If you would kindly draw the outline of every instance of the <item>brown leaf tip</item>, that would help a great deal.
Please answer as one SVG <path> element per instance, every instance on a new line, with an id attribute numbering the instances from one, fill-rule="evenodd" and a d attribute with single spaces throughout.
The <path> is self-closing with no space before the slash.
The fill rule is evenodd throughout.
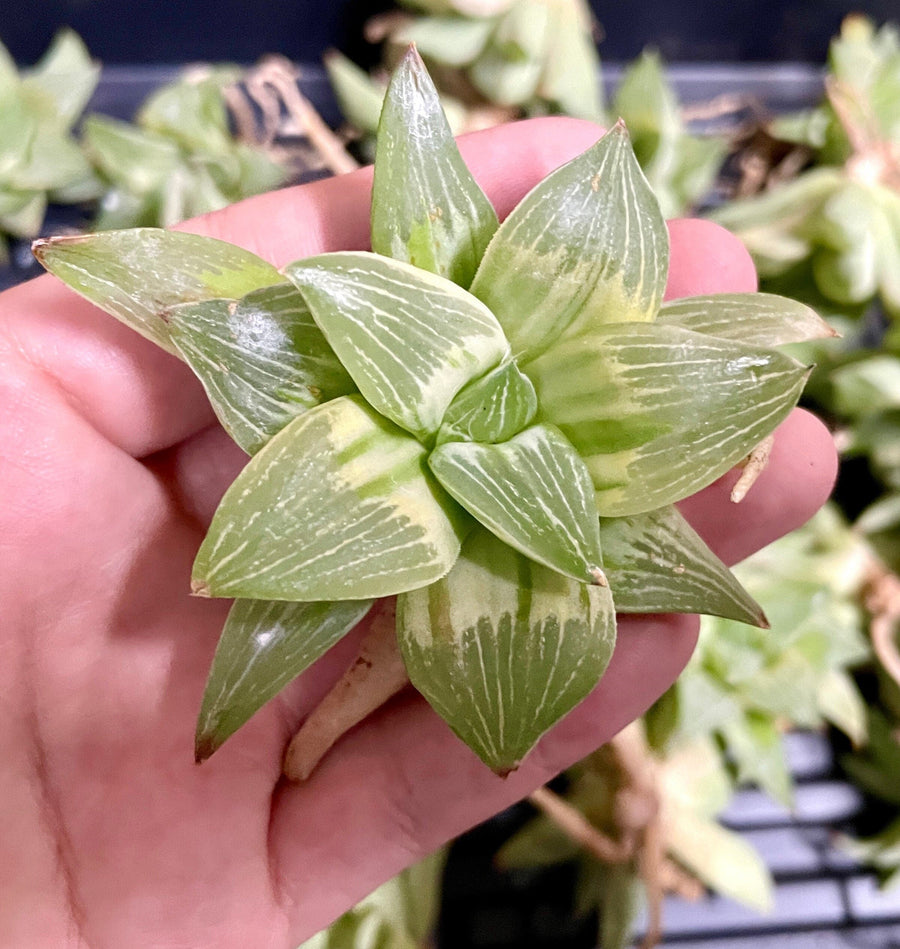
<path id="1" fill-rule="evenodd" d="M 604 587 L 608 587 L 608 580 L 603 570 L 598 567 L 593 567 L 589 569 L 588 573 L 591 579 L 591 584 L 597 586 Z"/>
<path id="2" fill-rule="evenodd" d="M 208 598 L 212 596 L 208 583 L 204 580 L 195 578 L 191 582 L 191 595 Z"/>

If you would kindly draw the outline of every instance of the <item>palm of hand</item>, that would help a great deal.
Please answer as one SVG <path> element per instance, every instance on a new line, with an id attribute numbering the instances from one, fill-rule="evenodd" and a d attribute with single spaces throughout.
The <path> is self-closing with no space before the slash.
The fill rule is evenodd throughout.
<path id="1" fill-rule="evenodd" d="M 349 640 L 260 713 L 211 761 L 198 768 L 191 759 L 194 721 L 226 605 L 190 598 L 186 583 L 206 519 L 243 457 L 213 424 L 203 394 L 184 367 L 44 279 L 0 297 L 0 387 L 1 602 L 0 846 L 11 849 L 0 858 L 0 943 L 12 946 L 294 946 L 403 865 L 524 794 L 610 736 L 647 706 L 671 681 L 689 654 L 696 624 L 689 618 L 630 619 L 621 623 L 622 644 L 600 689 L 566 720 L 516 775 L 503 782 L 489 773 L 414 696 L 404 696 L 346 738 L 306 785 L 294 788 L 279 781 L 282 752 L 291 732 L 353 650 Z M 317 250 L 356 246 L 365 240 L 365 175 L 299 192 L 250 202 L 197 228 L 246 241 L 279 264 Z M 736 529 L 723 526 L 724 493 L 716 487 L 686 505 L 697 525 L 731 560 L 805 519 L 826 493 L 833 467 L 821 429 L 802 415 L 787 424 L 804 449 L 778 453 Z M 583 147 L 596 130 L 563 122 L 513 188 L 494 160 L 496 142 L 535 135 L 527 124 L 470 139 L 468 154 L 499 204 L 509 204 L 540 175 Z M 674 267 L 673 290 L 747 289 L 746 265 L 733 246 L 704 230 Z M 281 214 L 284 229 L 306 219 L 312 235 L 274 244 Z M 812 458 L 818 463 L 800 493 L 796 472 Z M 706 252 L 720 263 L 712 277 Z"/>

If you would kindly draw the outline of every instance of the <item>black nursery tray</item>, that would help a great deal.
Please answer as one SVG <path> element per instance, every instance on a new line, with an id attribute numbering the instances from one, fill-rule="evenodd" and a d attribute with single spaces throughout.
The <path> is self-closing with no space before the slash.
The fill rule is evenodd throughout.
<path id="1" fill-rule="evenodd" d="M 776 880 L 776 904 L 771 916 L 761 917 L 724 898 L 712 897 L 696 905 L 669 898 L 665 905 L 666 945 L 688 949 L 886 949 L 900 946 L 900 889 L 881 893 L 873 876 L 853 863 L 833 845 L 835 830 L 851 826 L 865 806 L 861 794 L 837 775 L 829 742 L 821 735 L 793 734 L 786 737 L 788 754 L 797 785 L 796 808 L 791 814 L 752 788 L 736 794 L 723 818 L 729 826 L 742 832 L 762 853 Z M 571 908 L 576 870 L 567 866 L 538 871 L 502 873 L 493 868 L 492 857 L 503 841 L 531 815 L 529 805 L 522 803 L 464 836 L 453 846 L 447 869 L 437 949 L 589 949 L 596 945 L 596 920 L 574 918 Z M 727 100 L 756 114 L 797 109 L 817 101 L 821 93 L 821 71 L 804 65 L 742 66 L 736 65 L 673 66 L 669 75 L 685 105 Z M 171 66 L 117 67 L 106 68 L 89 110 L 129 119 L 149 92 L 178 74 Z M 327 121 L 336 126 L 340 117 L 322 69 L 314 65 L 301 70 L 301 88 Z M 39 273 L 27 241 L 13 243 L 10 265 L 0 268 L 0 290 Z M 52 208 L 45 224 L 45 234 L 84 228 L 89 220 L 87 209 Z M 709 127 L 735 120 L 726 107 L 720 113 L 713 109 L 700 121 Z M 605 64 L 604 79 L 614 87 L 622 70 Z"/>

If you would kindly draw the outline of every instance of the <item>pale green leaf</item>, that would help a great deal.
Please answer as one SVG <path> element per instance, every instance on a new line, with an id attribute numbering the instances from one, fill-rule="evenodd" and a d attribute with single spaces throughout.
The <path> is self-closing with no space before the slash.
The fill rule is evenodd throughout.
<path id="1" fill-rule="evenodd" d="M 740 836 L 724 828 L 714 821 L 699 817 L 686 808 L 672 808 L 666 821 L 668 850 L 671 854 L 714 891 L 760 912 L 771 912 L 774 903 L 772 878 L 758 852 Z"/>
<path id="2" fill-rule="evenodd" d="M 844 670 L 837 668 L 831 668 L 822 676 L 817 693 L 818 708 L 823 717 L 842 731 L 858 747 L 865 744 L 868 730 L 867 725 L 866 703 L 852 677 Z"/>
<path id="3" fill-rule="evenodd" d="M 441 107 L 437 92 L 415 48 L 411 46 L 395 71 L 388 88 L 378 130 L 372 198 L 372 250 L 443 276 L 464 287 L 470 284 L 487 245 L 498 226 L 497 214 L 463 161 Z"/>
<path id="4" fill-rule="evenodd" d="M 329 50 L 323 58 L 324 66 L 344 118 L 358 131 L 368 134 L 375 134 L 378 126 L 385 95 L 385 88 L 380 86 L 363 70 L 344 55 L 335 50 Z"/>
<path id="5" fill-rule="evenodd" d="M 798 301 L 768 293 L 724 293 L 683 298 L 665 303 L 660 309 L 657 322 L 743 343 L 767 348 L 787 344 L 835 337 L 836 333 L 812 308 Z"/>
<path id="6" fill-rule="evenodd" d="M 354 385 L 320 331 L 296 287 L 286 283 L 254 291 L 239 300 L 218 299 L 175 307 L 169 312 L 168 325 L 173 342 L 200 379 L 223 427 L 242 448 L 252 455 L 293 418 L 320 403 L 355 391 Z"/>
<path id="7" fill-rule="evenodd" d="M 55 37 L 51 45 L 36 66 L 22 76 L 22 92 L 29 96 L 37 95 L 46 101 L 48 111 L 64 128 L 69 128 L 75 123 L 92 96 L 100 77 L 100 64 L 92 60 L 86 46 L 77 34 L 70 29 L 63 29 Z"/>
<path id="8" fill-rule="evenodd" d="M 502 106 L 523 106 L 535 95 L 542 72 L 551 36 L 549 5 L 541 0 L 516 0 L 500 19 L 483 52 L 467 71 L 467 77 L 489 102 Z"/>
<path id="9" fill-rule="evenodd" d="M 493 20 L 488 18 L 480 19 L 457 16 L 422 16 L 404 23 L 392 37 L 392 42 L 397 45 L 414 43 L 422 57 L 429 61 L 433 60 L 443 65 L 458 67 L 466 66 L 482 52 L 495 25 Z"/>
<path id="10" fill-rule="evenodd" d="M 578 583 L 521 556 L 482 528 L 470 535 L 453 570 L 440 582 L 397 598 L 398 640 L 412 683 L 459 736 L 494 770 L 503 773 L 514 769 L 543 734 L 593 689 L 609 662 L 615 641 L 615 616 L 609 589 Z"/>
<path id="11" fill-rule="evenodd" d="M 27 164 L 32 143 L 37 132 L 38 122 L 33 109 L 29 109 L 19 97 L 0 98 L 0 172 L 4 189 L 8 187 L 9 177 Z"/>
<path id="12" fill-rule="evenodd" d="M 793 786 L 784 751 L 781 734 L 771 716 L 750 711 L 723 722 L 721 729 L 727 752 L 736 766 L 738 783 L 754 783 L 774 799 L 789 809 L 793 807 Z"/>
<path id="13" fill-rule="evenodd" d="M 447 441 L 468 441 L 491 443 L 504 441 L 523 430 L 534 418 L 537 411 L 537 400 L 532 383 L 518 368 L 515 362 L 510 360 L 464 387 L 452 401 L 445 414 L 437 439 L 438 444 Z"/>
<path id="14" fill-rule="evenodd" d="M 35 242 L 34 253 L 43 266 L 77 292 L 146 337 L 169 351 L 177 354 L 165 321 L 169 310 L 175 306 L 219 297 L 238 298 L 253 290 L 283 282 L 283 277 L 275 268 L 250 252 L 219 240 L 178 232 L 142 228 L 130 230 L 52 238 Z"/>
<path id="15" fill-rule="evenodd" d="M 557 430 L 544 425 L 536 425 L 499 444 L 482 444 L 471 442 L 448 442 L 436 448 L 429 458 L 430 467 L 445 490 L 482 523 L 507 544 L 534 560 L 584 583 L 604 583 L 598 521 L 594 505 L 590 476 L 576 451 Z"/>
<path id="16" fill-rule="evenodd" d="M 603 93 L 598 52 L 592 32 L 591 16 L 588 6 L 579 2 L 553 4 L 550 9 L 551 22 L 548 33 L 548 45 L 537 91 L 538 96 L 563 114 L 599 122 L 603 117 Z"/>
<path id="17" fill-rule="evenodd" d="M 368 402 L 381 413 L 425 441 L 434 436 L 453 397 L 465 384 L 499 363 L 509 352 L 501 326 L 483 304 L 448 280 L 402 262 L 366 252 L 329 253 L 290 264 L 284 272 L 299 287 L 319 327 Z"/>
<path id="18" fill-rule="evenodd" d="M 105 178 L 138 194 L 144 194 L 164 188 L 181 160 L 179 149 L 175 143 L 161 136 L 144 131 L 131 124 L 99 115 L 93 115 L 86 118 L 82 126 L 82 144 L 86 153 Z"/>
<path id="19" fill-rule="evenodd" d="M 238 599 L 233 604 L 217 647 L 206 685 L 196 731 L 195 752 L 198 761 L 208 758 L 255 713 L 293 679 L 304 671 L 363 618 L 371 606 L 371 600 L 300 603 Z"/>
<path id="20" fill-rule="evenodd" d="M 541 814 L 534 818 L 507 840 L 494 857 L 495 863 L 504 870 L 509 870 L 547 866 L 557 863 L 576 859 L 582 852 L 578 844 L 553 821 Z"/>
<path id="21" fill-rule="evenodd" d="M 47 205 L 47 195 L 41 191 L 0 191 L 0 230 L 21 238 L 32 238 L 39 232 L 45 216 Z"/>
<path id="22" fill-rule="evenodd" d="M 526 360 L 538 355 L 562 335 L 577 336 L 593 333 L 601 324 L 653 320 L 662 300 L 668 266 L 668 234 L 657 203 L 633 155 L 624 126 L 619 124 L 586 152 L 547 177 L 521 201 L 498 230 L 485 255 L 470 289 L 494 312 L 506 332 L 515 354 Z"/>
<path id="23" fill-rule="evenodd" d="M 49 190 L 60 190 L 91 175 L 90 164 L 76 142 L 67 134 L 47 123 L 39 123 L 30 144 L 27 163 L 19 167 L 9 178 L 10 184 L 16 187 Z"/>
<path id="24" fill-rule="evenodd" d="M 603 551 L 605 572 L 615 595 L 617 609 L 621 612 L 656 613 L 662 612 L 701 613 L 723 616 L 760 626 L 767 626 L 763 611 L 726 566 L 715 555 L 674 506 L 630 516 L 600 519 L 600 540 Z"/>
<path id="25" fill-rule="evenodd" d="M 586 461 L 596 486 L 598 511 L 604 517 L 645 512 L 678 501 L 712 482 L 744 457 L 785 418 L 798 399 L 809 370 L 787 356 L 671 326 L 632 324 L 598 328 L 591 337 L 562 342 L 526 367 L 536 389 L 543 418 L 560 428 Z"/>
<path id="26" fill-rule="evenodd" d="M 312 409 L 288 424 L 253 457 L 224 496 L 194 564 L 196 590 L 214 596 L 288 600 L 368 599 L 424 586 L 445 575 L 455 561 L 468 519 L 432 479 L 426 466 L 426 451 L 420 444 L 355 397 L 346 395 Z"/>

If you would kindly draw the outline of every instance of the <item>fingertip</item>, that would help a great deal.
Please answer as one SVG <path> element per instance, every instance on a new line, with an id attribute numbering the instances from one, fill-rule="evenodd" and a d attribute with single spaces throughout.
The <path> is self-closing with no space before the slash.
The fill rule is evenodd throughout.
<path id="1" fill-rule="evenodd" d="M 676 219 L 668 222 L 670 237 L 670 267 L 665 299 L 705 294 L 720 293 L 754 292 L 758 284 L 756 270 L 749 253 L 741 241 L 733 234 L 714 222 L 702 219 Z"/>

